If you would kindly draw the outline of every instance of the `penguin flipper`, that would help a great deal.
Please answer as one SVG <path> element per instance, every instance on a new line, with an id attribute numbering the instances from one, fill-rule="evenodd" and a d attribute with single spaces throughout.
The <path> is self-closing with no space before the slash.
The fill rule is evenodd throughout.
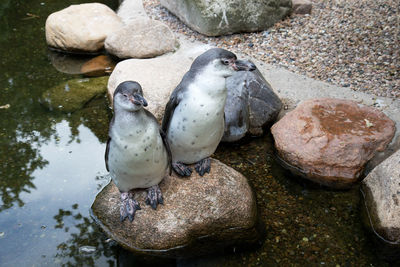
<path id="1" fill-rule="evenodd" d="M 175 109 L 179 103 L 179 99 L 178 95 L 181 90 L 180 86 L 178 85 L 172 93 L 168 102 L 166 105 L 164 113 L 164 115 L 161 128 L 163 132 L 167 134 L 167 131 L 172 117 Z"/>
<path id="2" fill-rule="evenodd" d="M 172 173 L 172 153 L 169 144 L 167 140 L 166 134 L 161 128 L 160 131 L 160 135 L 162 139 L 164 145 L 166 149 L 168 157 L 168 161 L 169 175 L 173 174 Z"/>
<path id="3" fill-rule="evenodd" d="M 108 162 L 109 155 L 109 151 L 111 138 L 110 136 L 107 141 L 105 153 L 105 163 L 107 171 L 109 171 Z"/>

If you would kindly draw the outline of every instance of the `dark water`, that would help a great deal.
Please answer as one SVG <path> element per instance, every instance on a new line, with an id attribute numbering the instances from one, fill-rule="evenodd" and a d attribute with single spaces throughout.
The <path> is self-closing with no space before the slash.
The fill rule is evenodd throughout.
<path id="1" fill-rule="evenodd" d="M 89 208 L 98 190 L 108 179 L 103 160 L 108 123 L 110 115 L 105 98 L 94 101 L 83 110 L 69 114 L 50 112 L 40 105 L 39 98 L 44 91 L 60 82 L 81 76 L 60 73 L 51 65 L 45 42 L 44 21 L 50 13 L 83 1 L 28 1 L 0 0 L 0 106 L 9 104 L 10 108 L 0 110 L 0 266 L 7 266 L 79 265 L 90 266 L 128 266 L 141 260 L 122 250 L 100 232 L 89 216 Z M 238 170 L 247 176 L 256 193 L 259 211 L 267 232 L 265 240 L 257 249 L 193 260 L 163 262 L 174 265 L 246 265 L 289 266 L 293 265 L 360 266 L 390 266 L 385 262 L 378 259 L 374 253 L 374 246 L 362 226 L 360 218 L 360 197 L 358 188 L 347 191 L 330 191 L 313 185 L 301 183 L 282 170 L 274 161 L 271 139 L 268 135 L 262 138 L 246 140 L 236 145 L 221 145 L 215 157 Z M 102 0 L 101 2 L 115 9 L 118 1 Z"/>

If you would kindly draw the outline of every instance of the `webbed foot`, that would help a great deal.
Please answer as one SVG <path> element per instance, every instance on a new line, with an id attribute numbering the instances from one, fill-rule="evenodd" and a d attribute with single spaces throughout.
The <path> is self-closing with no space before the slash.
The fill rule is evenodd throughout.
<path id="1" fill-rule="evenodd" d="M 209 157 L 208 157 L 206 158 L 205 158 L 196 163 L 195 168 L 195 170 L 200 174 L 198 175 L 202 176 L 206 173 L 210 173 L 211 165 L 211 161 Z"/>
<path id="2" fill-rule="evenodd" d="M 190 176 L 192 172 L 192 169 L 184 164 L 185 163 L 179 162 L 173 162 L 172 165 L 173 170 L 179 175 L 182 176 Z"/>
<path id="3" fill-rule="evenodd" d="M 154 185 L 147 190 L 148 192 L 146 200 L 146 204 L 150 205 L 155 211 L 156 209 L 158 204 L 163 204 L 163 197 L 160 189 L 158 185 Z"/>
<path id="4" fill-rule="evenodd" d="M 131 192 L 125 192 L 121 193 L 120 215 L 120 221 L 123 222 L 127 217 L 131 223 L 132 222 L 134 218 L 135 214 L 136 211 L 141 209 L 139 203 L 135 200 L 133 198 L 133 193 Z"/>

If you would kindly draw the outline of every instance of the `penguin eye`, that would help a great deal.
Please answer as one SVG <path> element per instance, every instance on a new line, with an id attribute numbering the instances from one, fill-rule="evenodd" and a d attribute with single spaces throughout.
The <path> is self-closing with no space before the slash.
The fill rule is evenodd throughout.
<path id="1" fill-rule="evenodd" d="M 221 60 L 224 65 L 229 65 L 229 63 L 230 63 L 228 59 L 223 59 Z"/>
<path id="2" fill-rule="evenodd" d="M 123 94 L 124 97 L 128 97 L 128 95 L 127 94 Z"/>

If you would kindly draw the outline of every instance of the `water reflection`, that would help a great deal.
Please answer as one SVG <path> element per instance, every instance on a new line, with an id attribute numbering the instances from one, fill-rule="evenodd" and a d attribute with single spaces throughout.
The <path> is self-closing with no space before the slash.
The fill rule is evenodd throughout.
<path id="1" fill-rule="evenodd" d="M 112 259 L 115 258 L 116 248 L 113 241 L 109 240 L 93 222 L 91 219 L 83 215 L 79 211 L 77 203 L 72 205 L 70 210 L 59 209 L 58 214 L 53 217 L 57 223 L 54 227 L 57 229 L 61 229 L 70 234 L 68 239 L 57 245 L 57 252 L 55 256 L 55 262 L 63 266 L 95 266 L 101 264 L 103 266 L 115 266 L 115 261 Z"/>
<path id="2" fill-rule="evenodd" d="M 0 232 L 4 233 L 0 240 L 0 262 L 5 266 L 25 266 L 32 263 L 55 264 L 94 264 L 107 262 L 111 256 L 103 243 L 98 230 L 93 231 L 93 224 L 89 217 L 89 207 L 100 186 L 108 180 L 104 165 L 104 143 L 100 142 L 90 129 L 83 124 L 73 123 L 74 128 L 68 125 L 75 120 L 68 121 L 63 120 L 50 126 L 54 133 L 45 140 L 25 139 L 21 137 L 16 139 L 21 143 L 26 142 L 28 146 L 36 150 L 36 159 L 40 157 L 44 163 L 39 167 L 32 164 L 27 169 L 31 179 L 24 183 L 26 190 L 19 189 L 18 184 L 15 190 L 11 181 L 6 181 L 5 192 L 15 198 L 7 204 L 22 203 L 20 207 L 9 208 L 0 212 Z M 76 253 L 82 245 L 98 246 L 99 251 L 89 257 Z M 73 115 L 82 122 L 91 121 L 77 115 Z M 21 190 L 17 196 L 9 193 L 17 190 Z M 30 150 L 23 146 L 24 154 Z M 14 166 L 23 168 L 19 164 Z M 33 156 L 28 153 L 27 157 Z M 10 164 L 15 164 L 10 160 Z"/>
<path id="3" fill-rule="evenodd" d="M 48 162 L 38 153 L 38 149 L 34 147 L 33 148 L 29 142 L 18 141 L 14 139 L 8 145 L 10 149 L 0 149 L 4 152 L 0 154 L 0 195 L 1 199 L 0 206 L 0 212 L 10 208 L 16 203 L 21 208 L 25 203 L 20 198 L 20 193 L 23 192 L 29 193 L 36 188 L 33 182 L 34 177 L 31 174 L 37 169 L 42 169 Z"/>
<path id="4" fill-rule="evenodd" d="M 44 91 L 64 81 L 79 77 L 59 72 L 54 68 L 48 58 L 44 32 L 45 21 L 48 15 L 69 5 L 82 3 L 82 0 L 62 1 L 45 1 L 41 0 L 21 1 L 1 0 L 0 6 L 0 106 L 10 104 L 10 109 L 0 109 L 0 266 L 60 265 L 83 264 L 108 265 L 107 261 L 115 259 L 105 252 L 99 257 L 94 257 L 89 261 L 71 256 L 76 250 L 71 248 L 75 236 L 84 235 L 96 245 L 101 243 L 102 239 L 94 234 L 99 231 L 90 229 L 89 208 L 92 200 L 101 184 L 106 180 L 103 156 L 109 115 L 105 99 L 98 100 L 81 111 L 66 115 L 51 113 L 40 105 L 38 100 Z M 116 8 L 118 2 L 114 0 L 99 0 L 112 8 Z M 60 225 L 56 220 L 60 215 L 64 224 Z M 31 20 L 27 13 L 35 14 Z M 102 247 L 104 251 L 111 251 Z M 86 263 L 76 262 L 80 260 Z"/>

